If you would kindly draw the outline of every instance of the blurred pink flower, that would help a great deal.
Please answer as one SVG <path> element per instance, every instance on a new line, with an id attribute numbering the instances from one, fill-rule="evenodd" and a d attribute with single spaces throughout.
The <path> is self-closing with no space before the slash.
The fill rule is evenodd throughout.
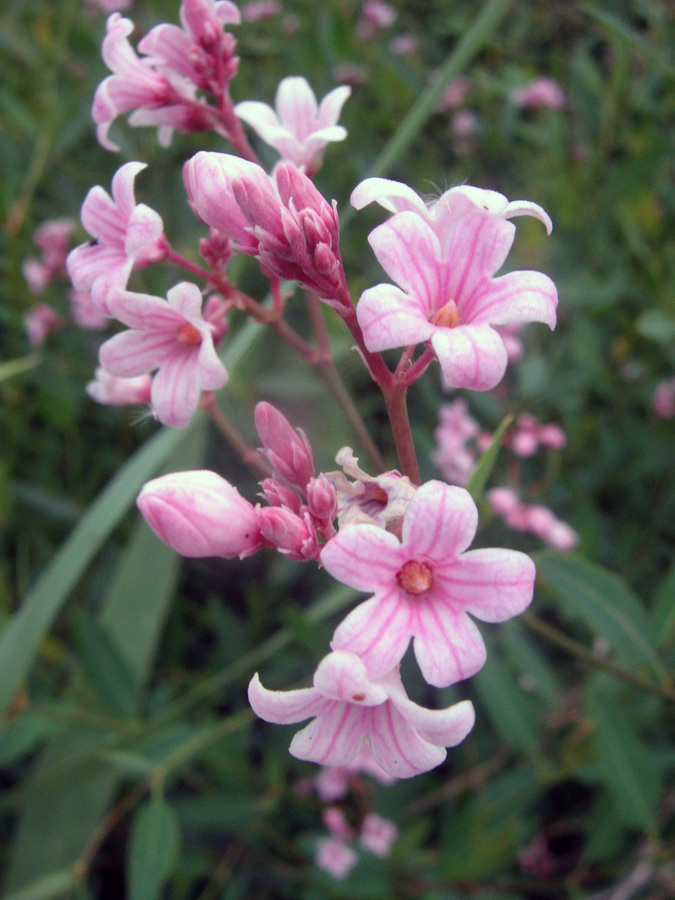
<path id="1" fill-rule="evenodd" d="M 544 425 L 529 413 L 523 413 L 516 418 L 514 430 L 509 440 L 511 449 L 516 455 L 523 457 L 530 457 L 538 450 L 539 446 L 545 446 L 554 449 L 561 449 L 566 445 L 567 439 L 561 428 L 553 423 Z"/>
<path id="2" fill-rule="evenodd" d="M 397 15 L 396 9 L 384 0 L 365 0 L 360 9 L 357 22 L 357 35 L 364 40 L 371 40 L 381 31 L 389 27 L 396 21 Z"/>
<path id="3" fill-rule="evenodd" d="M 580 538 L 577 532 L 566 523 L 558 519 L 549 508 L 541 505 L 528 505 L 522 502 L 517 494 L 513 490 L 506 488 L 494 488 L 487 492 L 486 498 L 490 506 L 505 522 L 508 527 L 518 531 L 532 533 L 560 552 L 570 552 L 578 546 Z"/>
<path id="4" fill-rule="evenodd" d="M 69 218 L 45 220 L 36 230 L 33 236 L 34 243 L 41 251 L 39 259 L 32 258 L 25 261 L 22 267 L 22 272 L 32 293 L 38 294 L 42 292 L 46 286 L 56 279 L 67 277 L 65 265 L 70 245 L 71 236 L 76 226 L 76 222 Z"/>
<path id="5" fill-rule="evenodd" d="M 533 271 L 515 271 L 496 279 L 492 277 L 503 264 L 513 242 L 516 228 L 502 218 L 469 212 L 454 219 L 442 243 L 427 221 L 416 212 L 405 210 L 370 232 L 369 241 L 380 264 L 397 285 L 380 284 L 365 291 L 358 302 L 357 314 L 367 348 L 374 352 L 430 341 L 439 361 L 444 378 L 449 386 L 485 390 L 493 388 L 503 377 L 508 361 L 503 341 L 493 326 L 539 321 L 554 329 L 556 321 L 557 291 L 549 276 Z"/>
<path id="6" fill-rule="evenodd" d="M 436 109 L 437 112 L 442 112 L 460 107 L 464 102 L 465 98 L 471 87 L 471 81 L 465 77 L 461 76 L 452 80 L 445 88 L 438 102 Z"/>
<path id="7" fill-rule="evenodd" d="M 406 696 L 398 669 L 379 679 L 372 678 L 361 659 L 353 653 L 338 650 L 325 657 L 316 670 L 313 687 L 288 691 L 269 691 L 262 686 L 256 672 L 249 686 L 249 700 L 255 713 L 264 720 L 278 724 L 294 724 L 309 718 L 314 720 L 294 736 L 290 746 L 291 755 L 325 765 L 345 766 L 355 759 L 365 742 L 369 744 L 376 761 L 386 772 L 398 778 L 407 778 L 431 769 L 443 762 L 447 754 L 445 748 L 460 743 L 474 726 L 474 710 L 470 701 L 463 701 L 445 709 L 431 710 L 420 707 Z"/>
<path id="8" fill-rule="evenodd" d="M 477 462 L 475 451 L 467 447 L 467 442 L 476 438 L 479 433 L 478 423 L 469 415 L 467 402 L 459 397 L 451 403 L 442 405 L 439 411 L 439 424 L 434 433 L 437 447 L 432 456 L 433 463 L 440 470 L 447 482 L 465 487 Z"/>
<path id="9" fill-rule="evenodd" d="M 211 327 L 201 316 L 202 294 L 196 285 L 184 281 L 168 291 L 167 299 L 115 289 L 109 295 L 109 306 L 112 314 L 131 329 L 116 335 L 103 344 L 99 352 L 101 364 L 113 374 L 127 378 L 159 369 L 152 382 L 152 404 L 159 420 L 164 424 L 178 428 L 186 427 L 197 409 L 201 390 L 217 390 L 225 385 L 228 375 L 214 349 Z"/>
<path id="10" fill-rule="evenodd" d="M 398 836 L 398 829 L 394 823 L 381 817 L 374 813 L 369 813 L 363 820 L 359 837 L 359 842 L 362 847 L 383 858 L 390 854 L 392 845 Z"/>
<path id="11" fill-rule="evenodd" d="M 243 20 L 247 22 L 257 22 L 276 17 L 282 13 L 283 9 L 282 4 L 274 0 L 253 0 L 253 2 L 244 3 L 241 7 L 241 15 Z"/>
<path id="12" fill-rule="evenodd" d="M 147 166 L 139 162 L 128 162 L 118 170 L 112 180 L 112 197 L 99 185 L 90 189 L 81 209 L 82 224 L 93 239 L 71 251 L 67 258 L 67 268 L 75 290 L 84 293 L 90 291 L 94 305 L 102 312 L 109 316 L 107 295 L 114 288 L 125 288 L 132 270 L 153 264 L 165 258 L 168 248 L 163 232 L 163 223 L 160 215 L 145 204 L 135 204 L 134 183 L 137 174 Z"/>
<path id="13" fill-rule="evenodd" d="M 418 38 L 411 34 L 403 34 L 394 38 L 390 41 L 389 48 L 392 54 L 406 58 L 415 57 L 419 50 L 419 42 Z"/>
<path id="14" fill-rule="evenodd" d="M 68 295 L 71 310 L 71 314 L 75 323 L 81 328 L 88 330 L 102 330 L 107 327 L 109 320 L 93 303 L 90 291 L 81 292 L 72 289 Z"/>
<path id="15" fill-rule="evenodd" d="M 567 102 L 565 94 L 561 87 L 551 78 L 542 76 L 534 79 L 522 87 L 511 91 L 509 97 L 512 104 L 520 108 L 547 108 L 558 111 L 563 109 Z"/>
<path id="16" fill-rule="evenodd" d="M 108 14 L 126 9 L 130 7 L 132 3 L 132 0 L 85 0 L 86 5 L 90 12 L 101 12 Z"/>
<path id="17" fill-rule="evenodd" d="M 654 413 L 661 418 L 668 419 L 675 417 L 675 378 L 661 381 L 657 386 L 652 397 L 651 403 L 651 407 Z"/>
<path id="18" fill-rule="evenodd" d="M 331 646 L 335 650 L 344 650 L 361 655 L 372 677 L 381 677 L 399 664 L 413 637 L 415 655 L 426 682 L 440 688 L 475 674 L 485 662 L 486 649 L 479 631 L 468 614 L 486 622 L 502 622 L 522 612 L 532 600 L 535 568 L 528 556 L 513 550 L 482 549 L 465 552 L 476 534 L 478 511 L 467 490 L 431 480 L 417 490 L 403 518 L 402 539 L 373 525 L 346 525 L 322 550 L 321 561 L 327 572 L 339 581 L 361 591 L 373 592 L 374 596 L 355 608 L 336 629 Z"/>
<path id="19" fill-rule="evenodd" d="M 203 470 L 172 473 L 152 480 L 145 484 L 137 499 L 137 504 L 147 523 L 161 540 L 181 555 L 191 558 L 218 556 L 227 558 L 248 556 L 256 552 L 262 545 L 255 508 L 239 494 L 235 487 L 214 472 Z"/>
<path id="20" fill-rule="evenodd" d="M 150 404 L 150 399 L 152 379 L 148 373 L 131 378 L 121 378 L 108 372 L 103 367 L 98 367 L 95 372 L 95 378 L 86 385 L 86 392 L 91 398 L 102 405 L 118 406 L 141 405 Z"/>
<path id="21" fill-rule="evenodd" d="M 316 844 L 316 851 L 315 862 L 317 867 L 325 871 L 336 880 L 344 880 L 358 862 L 358 856 L 355 851 L 346 845 L 343 840 L 333 837 L 319 838 Z"/>
<path id="22" fill-rule="evenodd" d="M 233 108 L 237 116 L 253 128 L 265 142 L 276 149 L 283 161 L 290 162 L 311 176 L 321 166 L 324 150 L 329 143 L 344 140 L 347 135 L 346 129 L 337 124 L 343 105 L 351 93 L 349 85 L 336 88 L 324 97 L 319 106 L 309 83 L 302 77 L 286 77 L 280 83 L 276 92 L 275 109 L 260 101 L 243 101 Z"/>
<path id="23" fill-rule="evenodd" d="M 57 312 L 50 306 L 44 303 L 39 303 L 24 315 L 24 325 L 26 330 L 28 341 L 32 347 L 38 348 L 44 345 L 49 334 L 59 329 L 63 324 L 61 319 Z"/>
<path id="24" fill-rule="evenodd" d="M 381 768 L 372 755 L 369 745 L 365 742 L 360 752 L 351 762 L 344 766 L 331 766 L 323 767 L 314 779 L 315 789 L 320 799 L 325 802 L 333 802 L 346 796 L 350 788 L 361 773 L 370 776 L 382 784 L 392 784 L 395 779 Z"/>

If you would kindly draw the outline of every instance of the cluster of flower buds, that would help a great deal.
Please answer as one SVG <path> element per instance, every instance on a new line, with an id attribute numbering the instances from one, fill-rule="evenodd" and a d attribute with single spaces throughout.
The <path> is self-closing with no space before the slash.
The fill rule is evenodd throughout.
<path id="1" fill-rule="evenodd" d="M 40 251 L 40 258 L 28 258 L 23 264 L 22 271 L 31 292 L 35 294 L 41 294 L 45 288 L 55 280 L 63 278 L 66 274 L 65 265 L 70 245 L 70 240 L 76 225 L 75 221 L 69 218 L 48 220 L 42 223 L 36 230 L 33 237 L 33 241 Z"/>
<path id="2" fill-rule="evenodd" d="M 571 526 L 557 518 L 551 510 L 541 504 L 529 505 L 522 502 L 516 492 L 510 489 L 501 487 L 488 490 L 487 499 L 490 506 L 505 522 L 513 530 L 532 533 L 553 548 L 562 552 L 570 552 L 579 545 L 579 535 Z"/>
<path id="3" fill-rule="evenodd" d="M 388 856 L 392 846 L 398 835 L 398 829 L 394 823 L 381 817 L 374 813 L 368 813 L 356 828 L 351 825 L 342 811 L 336 807 L 329 807 L 323 810 L 323 821 L 330 836 L 320 838 L 317 842 L 315 859 L 317 866 L 327 872 L 338 881 L 344 879 L 359 861 L 358 853 L 348 844 L 357 840 L 360 848 L 371 852 L 381 858 Z"/>
<path id="4" fill-rule="evenodd" d="M 510 102 L 517 107 L 527 109 L 547 108 L 556 111 L 564 109 L 567 104 L 567 99 L 563 90 L 557 82 L 551 78 L 544 76 L 540 76 L 533 79 L 522 87 L 512 90 L 509 95 Z"/>

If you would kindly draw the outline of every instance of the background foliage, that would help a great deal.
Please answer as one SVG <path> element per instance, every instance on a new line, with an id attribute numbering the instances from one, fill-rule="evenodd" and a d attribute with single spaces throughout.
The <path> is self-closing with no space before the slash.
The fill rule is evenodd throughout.
<path id="1" fill-rule="evenodd" d="M 312 769 L 287 755 L 290 730 L 252 722 L 244 687 L 256 667 L 271 687 L 288 687 L 306 678 L 325 651 L 337 613 L 354 599 L 321 572 L 273 557 L 183 562 L 156 540 L 131 508 L 140 485 L 156 472 L 210 466 L 255 498 L 255 483 L 200 416 L 186 432 L 163 432 L 151 420 L 93 405 L 82 390 L 94 367 L 99 336 L 67 327 L 36 352 L 27 347 L 22 317 L 34 302 L 21 275 L 34 228 L 44 219 L 76 214 L 90 185 L 105 185 L 124 159 L 148 161 L 138 187 L 140 198 L 159 210 L 176 248 L 194 257 L 199 229 L 184 200 L 180 165 L 199 148 L 226 149 L 214 138 L 177 135 L 168 151 L 158 147 L 152 131 L 116 127 L 123 153 L 115 157 L 97 146 L 89 113 L 93 90 L 106 72 L 99 55 L 105 17 L 86 14 L 79 0 L 6 0 L 0 13 L 0 204 L 1 237 L 0 488 L 0 709 L 0 865 L 6 898 L 326 898 L 666 898 L 675 894 L 674 783 L 675 539 L 674 422 L 657 419 L 648 406 L 657 381 L 675 375 L 675 13 L 669 0 L 399 2 L 396 26 L 368 44 L 354 35 L 355 1 L 288 0 L 283 15 L 297 17 L 298 31 L 290 40 L 273 20 L 236 29 L 242 62 L 233 97 L 272 100 L 280 77 L 303 73 L 321 96 L 336 83 L 336 66 L 358 65 L 364 77 L 343 112 L 349 140 L 329 151 L 316 183 L 343 210 L 342 250 L 353 294 L 381 278 L 365 240 L 378 212 L 348 213 L 348 194 L 379 159 L 388 174 L 430 194 L 462 181 L 538 202 L 552 214 L 556 230 L 547 240 L 539 223 L 520 219 L 512 267 L 542 269 L 560 286 L 560 318 L 555 335 L 536 325 L 526 334 L 527 354 L 496 393 L 469 397 L 472 411 L 486 428 L 495 428 L 507 408 L 561 423 L 570 440 L 564 452 L 525 466 L 525 480 L 582 535 L 578 553 L 563 558 L 502 527 L 482 508 L 480 542 L 534 551 L 539 577 L 532 612 L 494 632 L 484 626 L 490 661 L 475 679 L 443 692 L 442 702 L 469 696 L 478 708 L 476 730 L 439 770 L 361 798 L 400 826 L 400 837 L 387 861 L 365 853 L 347 881 L 335 883 L 312 865 L 314 842 L 321 832 L 320 805 L 296 786 Z M 221 403 L 252 443 L 252 408 L 257 399 L 271 400 L 310 435 L 318 470 L 331 470 L 336 449 L 354 440 L 320 384 L 266 333 L 244 324 L 226 341 L 225 358 L 232 377 Z M 451 138 L 449 112 L 435 113 L 429 83 L 437 70 L 472 79 L 465 106 L 477 114 L 478 132 L 467 153 Z M 345 333 L 330 319 L 338 365 L 391 459 L 383 413 Z M 410 406 L 424 477 L 438 477 L 429 458 L 441 393 L 433 373 L 414 386 Z M 569 97 L 566 109 L 523 112 L 508 102 L 509 91 L 541 73 L 557 79 Z M 130 13 L 140 34 L 159 21 L 177 21 L 177 1 L 136 0 Z M 391 54 L 389 39 L 403 32 L 419 38 L 419 52 L 410 60 Z M 238 275 L 255 297 L 265 290 L 253 266 L 243 259 Z M 170 272 L 149 270 L 141 283 L 158 294 L 172 284 Z M 43 298 L 65 313 L 65 286 L 57 283 Z M 490 483 L 503 484 L 510 477 L 502 453 Z M 412 696 L 433 703 L 411 669 Z"/>

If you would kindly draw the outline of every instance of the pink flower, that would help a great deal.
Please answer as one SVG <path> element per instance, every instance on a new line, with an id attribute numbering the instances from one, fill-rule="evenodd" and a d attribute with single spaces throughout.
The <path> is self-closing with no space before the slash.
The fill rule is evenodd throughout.
<path id="1" fill-rule="evenodd" d="M 452 403 L 442 405 L 439 411 L 439 425 L 434 433 L 437 447 L 432 456 L 433 463 L 442 472 L 445 479 L 451 483 L 462 486 L 466 485 L 476 464 L 476 454 L 467 447 L 467 442 L 477 437 L 479 433 L 478 423 L 469 415 L 466 400 L 458 399 Z"/>
<path id="2" fill-rule="evenodd" d="M 339 838 L 328 837 L 319 839 L 316 844 L 316 851 L 315 862 L 317 867 L 325 871 L 336 880 L 344 880 L 358 862 L 358 855 Z"/>
<path id="3" fill-rule="evenodd" d="M 211 328 L 201 315 L 202 296 L 198 286 L 185 282 L 169 290 L 166 301 L 157 297 L 117 289 L 110 294 L 110 308 L 113 315 L 132 329 L 114 336 L 100 347 L 99 356 L 102 366 L 113 374 L 127 378 L 159 369 L 152 382 L 152 404 L 159 420 L 164 424 L 181 429 L 188 425 L 199 403 L 201 390 L 217 390 L 225 385 L 228 376 L 214 349 Z"/>
<path id="4" fill-rule="evenodd" d="M 371 525 L 346 526 L 322 549 L 321 563 L 334 578 L 358 590 L 371 592 L 375 595 L 352 611 L 336 630 L 331 647 L 360 655 L 374 678 L 381 677 L 398 665 L 413 637 L 415 655 L 426 682 L 441 688 L 477 673 L 485 661 L 486 649 L 479 631 L 467 613 L 486 622 L 502 622 L 522 612 L 532 599 L 535 569 L 530 558 L 514 550 L 482 549 L 465 552 L 475 535 L 478 519 L 477 508 L 467 490 L 432 480 L 418 489 L 404 516 L 401 542 L 392 534 Z"/>
<path id="5" fill-rule="evenodd" d="M 436 112 L 442 112 L 460 107 L 464 102 L 465 98 L 471 87 L 471 81 L 465 77 L 459 77 L 452 80 L 446 87 L 443 92 L 436 108 Z"/>
<path id="6" fill-rule="evenodd" d="M 403 34 L 394 38 L 390 41 L 389 48 L 391 53 L 406 58 L 411 58 L 416 56 L 419 50 L 419 39 L 411 34 Z"/>
<path id="7" fill-rule="evenodd" d="M 255 508 L 241 496 L 235 488 L 213 471 L 196 471 L 172 473 L 152 480 L 145 485 L 138 496 L 137 504 L 147 523 L 161 540 L 181 555 L 192 558 L 218 556 L 227 558 L 248 556 L 256 552 L 262 545 Z"/>
<path id="8" fill-rule="evenodd" d="M 121 378 L 111 374 L 101 367 L 98 367 L 95 372 L 95 378 L 86 385 L 86 392 L 91 398 L 102 405 L 118 406 L 141 405 L 149 404 L 150 400 L 152 377 L 148 374 L 139 375 L 133 378 Z"/>
<path id="9" fill-rule="evenodd" d="M 128 162 L 118 170 L 112 181 L 112 197 L 100 186 L 93 187 L 88 193 L 81 210 L 82 223 L 93 240 L 74 249 L 67 257 L 67 268 L 75 290 L 79 292 L 91 291 L 93 304 L 108 316 L 107 295 L 112 288 L 125 288 L 132 269 L 147 266 L 160 261 L 165 257 L 168 247 L 163 231 L 163 223 L 159 214 L 144 204 L 136 204 L 134 193 L 135 176 L 146 167 L 142 162 Z"/>
<path id="10" fill-rule="evenodd" d="M 108 14 L 128 8 L 131 4 L 132 0 L 86 0 L 86 4 L 90 12 L 102 12 Z"/>
<path id="11" fill-rule="evenodd" d="M 55 280 L 66 276 L 65 264 L 69 249 L 71 236 L 76 224 L 74 220 L 68 218 L 47 220 L 36 229 L 33 238 L 34 243 L 41 250 L 40 259 L 27 259 L 21 268 L 30 290 L 36 294 L 41 293 L 48 284 Z"/>
<path id="12" fill-rule="evenodd" d="M 379 816 L 374 813 L 369 813 L 363 821 L 359 838 L 359 844 L 381 858 L 387 857 L 391 851 L 391 847 L 398 835 L 398 829 L 394 823 Z"/>
<path id="13" fill-rule="evenodd" d="M 80 328 L 88 330 L 102 330 L 107 327 L 109 320 L 93 303 L 90 291 L 79 292 L 73 289 L 68 294 L 72 316 L 75 322 Z"/>
<path id="14" fill-rule="evenodd" d="M 560 552 L 569 552 L 577 547 L 580 539 L 576 531 L 566 523 L 558 519 L 551 510 L 542 505 L 528 505 L 522 502 L 515 492 L 507 488 L 495 488 L 487 492 L 487 501 L 492 509 L 503 518 L 508 527 L 518 531 L 532 533 Z"/>
<path id="15" fill-rule="evenodd" d="M 30 310 L 24 317 L 24 324 L 29 342 L 31 346 L 37 348 L 43 346 L 46 341 L 49 334 L 59 329 L 63 323 L 57 312 L 50 306 L 44 303 L 39 303 Z"/>
<path id="16" fill-rule="evenodd" d="M 275 169 L 274 180 L 258 165 L 230 155 L 201 151 L 184 165 L 184 179 L 189 199 L 196 213 L 205 223 L 227 235 L 241 252 L 258 257 L 264 271 L 281 279 L 298 281 L 314 290 L 325 302 L 345 303 L 348 293 L 339 250 L 338 218 L 335 206 L 330 206 L 307 177 L 291 164 L 281 163 Z"/>
<path id="17" fill-rule="evenodd" d="M 350 200 L 352 206 L 359 210 L 375 201 L 386 210 L 394 214 L 406 211 L 416 212 L 430 226 L 444 246 L 449 232 L 456 219 L 469 212 L 480 212 L 485 215 L 508 219 L 523 215 L 533 216 L 541 221 L 550 235 L 552 228 L 550 217 L 539 205 L 528 201 L 508 201 L 504 194 L 467 185 L 456 186 L 448 190 L 437 199 L 427 203 L 409 186 L 389 179 L 375 177 L 366 179 L 353 190 Z"/>
<path id="18" fill-rule="evenodd" d="M 252 127 L 263 140 L 278 151 L 283 161 L 290 162 L 310 175 L 320 168 L 325 147 L 331 142 L 344 140 L 347 135 L 346 129 L 337 124 L 343 105 L 351 93 L 350 86 L 341 86 L 330 92 L 318 106 L 315 95 L 306 79 L 302 77 L 287 77 L 280 82 L 277 90 L 274 109 L 260 101 L 244 101 L 234 107 L 237 116 Z"/>
<path id="19" fill-rule="evenodd" d="M 349 824 L 343 812 L 339 809 L 335 807 L 328 807 L 322 811 L 323 822 L 327 829 L 333 836 L 346 840 L 352 840 L 355 836 L 354 831 Z"/>
<path id="20" fill-rule="evenodd" d="M 529 271 L 512 272 L 497 279 L 491 278 L 503 264 L 514 239 L 515 227 L 502 218 L 470 212 L 455 218 L 443 241 L 417 212 L 398 213 L 371 233 L 368 239 L 383 269 L 400 287 L 382 283 L 366 290 L 358 303 L 357 314 L 367 348 L 373 352 L 430 341 L 448 385 L 488 391 L 502 379 L 507 365 L 507 355 L 502 338 L 493 327 L 539 320 L 555 328 L 557 295 L 554 283 L 545 274 Z"/>
<path id="21" fill-rule="evenodd" d="M 241 8 L 241 15 L 243 20 L 247 22 L 257 22 L 276 17 L 282 13 L 282 5 L 274 0 L 255 0 L 244 4 Z"/>
<path id="22" fill-rule="evenodd" d="M 473 727 L 475 717 L 472 704 L 466 700 L 442 710 L 431 710 L 420 707 L 407 697 L 397 669 L 378 679 L 371 677 L 363 660 L 353 653 L 340 650 L 328 654 L 320 663 L 314 674 L 314 687 L 288 691 L 269 691 L 262 686 L 257 673 L 250 682 L 248 694 L 252 708 L 261 719 L 278 724 L 294 724 L 311 717 L 313 721 L 294 736 L 290 746 L 291 755 L 325 765 L 345 766 L 355 759 L 365 742 L 369 743 L 374 757 L 384 771 L 398 778 L 407 778 L 438 766 L 447 756 L 445 748 L 459 744 Z"/>
<path id="23" fill-rule="evenodd" d="M 160 108 L 195 104 L 195 86 L 179 74 L 160 71 L 156 65 L 162 61 L 148 57 L 139 59 L 127 38 L 134 30 L 133 22 L 114 12 L 107 20 L 107 32 L 102 45 L 102 55 L 104 61 L 113 74 L 104 79 L 96 90 L 92 110 L 92 117 L 97 126 L 97 137 L 100 144 L 108 150 L 115 152 L 120 148 L 108 138 L 109 128 L 117 116 L 132 110 L 156 110 Z M 163 143 L 169 143 L 171 128 L 163 134 Z"/>
<path id="24" fill-rule="evenodd" d="M 567 439 L 563 431 L 555 424 L 542 425 L 533 415 L 526 413 L 519 415 L 515 424 L 515 431 L 510 440 L 511 448 L 514 453 L 522 457 L 528 457 L 533 455 L 541 445 L 554 449 L 560 449 L 564 447 Z"/>
<path id="25" fill-rule="evenodd" d="M 675 378 L 661 381 L 657 386 L 652 397 L 651 403 L 651 407 L 654 413 L 661 418 L 668 419 L 675 417 Z"/>
<path id="26" fill-rule="evenodd" d="M 534 79 L 522 87 L 511 91 L 509 97 L 512 104 L 521 108 L 547 108 L 558 111 L 563 109 L 567 102 L 564 91 L 553 79 L 543 76 Z"/>
<path id="27" fill-rule="evenodd" d="M 332 766 L 324 767 L 314 779 L 314 783 L 318 797 L 325 802 L 333 802 L 346 796 L 350 788 L 360 773 L 371 776 L 381 784 L 392 784 L 395 779 L 381 768 L 373 757 L 368 743 L 364 743 L 360 752 L 352 761 L 345 766 Z"/>
<path id="28" fill-rule="evenodd" d="M 383 0 L 365 0 L 360 10 L 357 25 L 357 33 L 360 38 L 364 40 L 371 40 L 381 31 L 391 26 L 397 18 L 397 13 L 393 6 Z"/>

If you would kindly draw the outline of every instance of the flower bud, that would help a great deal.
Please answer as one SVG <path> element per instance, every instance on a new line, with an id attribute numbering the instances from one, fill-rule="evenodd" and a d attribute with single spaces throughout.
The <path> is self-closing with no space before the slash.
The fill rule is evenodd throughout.
<path id="1" fill-rule="evenodd" d="M 258 510 L 258 521 L 262 535 L 268 543 L 290 559 L 304 560 L 316 558 L 318 550 L 318 544 L 316 536 L 305 520 L 284 507 L 269 507 Z"/>
<path id="2" fill-rule="evenodd" d="M 255 553 L 262 545 L 256 510 L 233 486 L 214 472 L 202 470 L 197 471 L 172 473 L 152 480 L 144 486 L 137 500 L 137 504 L 147 523 L 162 541 L 183 556 L 194 558 L 217 556 L 229 558 L 237 556 L 244 557 Z"/>
<path id="3" fill-rule="evenodd" d="M 308 504 L 311 514 L 320 519 L 327 520 L 331 520 L 335 517 L 337 509 L 337 497 L 336 490 L 324 475 L 320 475 L 310 480 L 307 486 L 306 491 Z"/>
<path id="4" fill-rule="evenodd" d="M 270 506 L 281 507 L 287 508 L 299 515 L 302 505 L 302 499 L 296 491 L 274 478 L 266 478 L 261 483 L 264 496 Z"/>
<path id="5" fill-rule="evenodd" d="M 284 416 L 269 403 L 261 402 L 256 405 L 254 416 L 256 428 L 263 444 L 265 456 L 278 474 L 286 480 L 304 490 L 314 472 L 312 452 L 308 440 L 302 431 L 293 429 Z"/>

